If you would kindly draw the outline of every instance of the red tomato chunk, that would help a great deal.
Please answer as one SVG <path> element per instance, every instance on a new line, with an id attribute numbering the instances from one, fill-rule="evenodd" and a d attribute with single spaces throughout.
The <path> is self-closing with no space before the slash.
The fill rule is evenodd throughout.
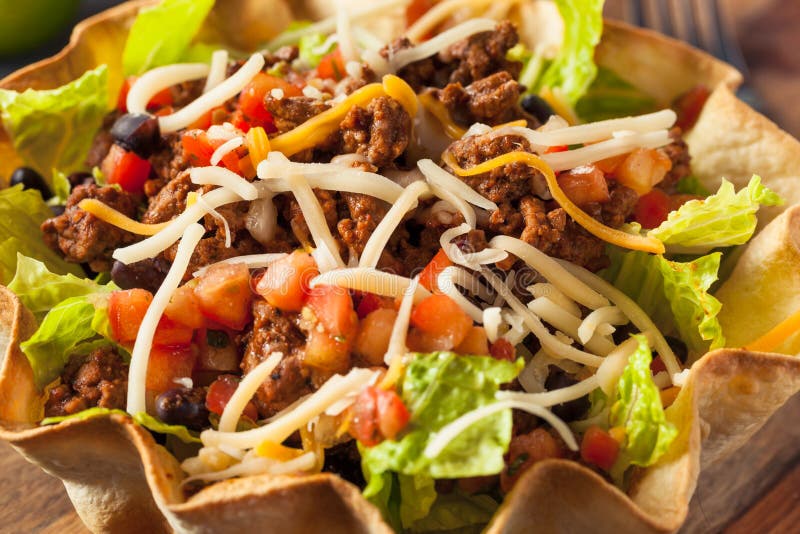
<path id="1" fill-rule="evenodd" d="M 142 289 L 132 289 L 113 292 L 110 296 L 109 301 L 108 314 L 112 336 L 115 340 L 124 345 L 133 344 L 136 339 L 140 326 L 149 306 L 153 299 L 153 295 L 149 291 Z"/>
<path id="2" fill-rule="evenodd" d="M 243 263 L 219 264 L 211 266 L 200 278 L 194 292 L 199 302 L 200 311 L 205 317 L 222 325 L 240 331 L 248 322 L 250 318 L 250 306 L 252 299 L 252 292 L 250 286 L 250 275 L 248 267 Z"/>
<path id="3" fill-rule="evenodd" d="M 585 433 L 582 440 L 580 450 L 581 458 L 586 462 L 607 471 L 610 470 L 616 461 L 619 453 L 620 445 L 609 433 L 597 426 L 591 426 Z"/>
<path id="4" fill-rule="evenodd" d="M 450 297 L 440 294 L 435 294 L 423 300 L 413 308 L 410 321 L 411 325 L 427 336 L 431 336 L 441 341 L 442 346 L 447 346 L 445 350 L 450 349 L 458 345 L 464 340 L 473 324 L 472 320 Z"/>
<path id="5" fill-rule="evenodd" d="M 265 298 L 269 304 L 284 311 L 289 311 L 300 312 L 309 294 L 309 283 L 319 272 L 314 259 L 307 253 L 294 250 L 292 254 L 271 264 L 256 285 L 256 292 Z"/>
<path id="6" fill-rule="evenodd" d="M 206 398 L 206 406 L 209 411 L 216 414 L 221 415 L 230 399 L 236 390 L 240 381 L 239 378 L 233 375 L 222 375 L 209 386 Z M 247 405 L 243 412 L 245 416 L 254 421 L 258 419 L 258 413 L 254 404 L 251 400 Z"/>
<path id="7" fill-rule="evenodd" d="M 396 392 L 392 390 L 387 391 L 376 387 L 370 386 L 363 391 L 356 400 L 353 407 L 354 412 L 350 427 L 351 434 L 365 446 L 374 446 L 386 439 L 394 439 L 406 426 L 410 418 L 409 412 Z"/>

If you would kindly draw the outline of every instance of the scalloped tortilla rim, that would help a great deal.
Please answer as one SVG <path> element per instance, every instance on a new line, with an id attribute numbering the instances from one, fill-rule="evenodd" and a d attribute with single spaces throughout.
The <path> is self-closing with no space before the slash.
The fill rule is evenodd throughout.
<path id="1" fill-rule="evenodd" d="M 276 524 L 286 533 L 392 532 L 375 507 L 365 501 L 356 487 L 332 474 L 291 477 L 255 476 L 215 483 L 186 500 L 179 486 L 183 475 L 174 457 L 154 441 L 149 432 L 120 415 L 69 421 L 50 427 L 36 427 L 42 411 L 42 400 L 34 385 L 30 367 L 18 344 L 36 329 L 33 317 L 10 291 L 0 286 L 0 438 L 7 440 L 29 460 L 62 480 L 82 520 L 94 532 L 198 532 L 233 533 L 264 524 Z M 532 525 L 543 532 L 669 532 L 681 527 L 702 466 L 731 453 L 748 440 L 777 408 L 800 389 L 800 360 L 782 355 L 723 349 L 707 354 L 693 366 L 686 385 L 666 414 L 681 430 L 672 449 L 655 465 L 639 472 L 628 496 L 577 462 L 550 460 L 539 462 L 522 477 L 486 530 L 492 534 L 530 531 Z M 746 116 L 749 125 L 768 135 L 777 127 L 728 95 L 741 79 L 736 71 L 701 53 L 656 34 L 609 22 L 597 57 L 610 68 L 624 69 L 630 80 L 649 90 L 666 103 L 692 84 L 701 83 L 717 88 L 698 125 L 714 124 L 719 132 L 735 131 L 726 126 L 741 118 L 728 115 L 730 105 Z M 153 1 L 146 0 L 118 6 L 77 26 L 69 46 L 56 57 L 27 67 L 0 82 L 0 86 L 17 89 L 53 87 L 65 83 L 101 62 L 109 62 L 115 85 L 121 82 L 118 53 L 136 10 Z M 231 35 L 223 29 L 234 28 L 237 10 L 249 9 L 249 0 L 219 0 L 206 31 L 217 36 Z M 771 169 L 790 169 L 800 148 L 795 140 L 782 138 L 782 144 L 771 153 Z M 5 176 L 18 164 L 6 135 L 0 130 L 0 174 Z M 766 240 L 800 242 L 800 227 L 783 225 L 789 230 L 764 232 Z M 659 85 L 656 92 L 647 82 L 660 79 L 665 61 L 684 75 L 670 77 L 676 85 Z M 689 142 L 696 162 L 709 150 L 732 146 L 727 138 L 708 148 L 698 139 Z M 239 31 L 241 47 L 243 42 L 277 29 L 264 25 Z M 278 21 L 289 13 L 284 3 L 272 2 Z M 748 289 L 738 287 L 733 277 L 728 290 L 731 294 Z M 763 170 L 765 183 L 773 188 L 772 175 Z M 714 169 L 702 169 L 710 177 Z"/>

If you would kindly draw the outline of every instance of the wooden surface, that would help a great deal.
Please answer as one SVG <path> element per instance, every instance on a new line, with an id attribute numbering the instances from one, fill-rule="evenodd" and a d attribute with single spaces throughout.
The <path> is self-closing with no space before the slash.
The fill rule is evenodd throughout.
<path id="1" fill-rule="evenodd" d="M 783 533 L 800 531 L 800 396 L 789 403 L 737 454 L 702 473 L 688 519 L 681 533 L 727 532 L 732 534 L 749 533 Z M 800 134 L 800 106 L 795 102 L 800 94 L 800 35 L 796 30 L 800 25 L 800 2 L 796 0 L 728 0 L 734 9 L 738 31 L 745 36 L 743 48 L 753 82 L 773 119 L 796 136 Z M 0 443 L 0 531 L 57 534 L 85 533 L 85 529 L 73 509 L 60 482 L 28 463 L 8 445 Z M 620 3 L 610 0 L 608 8 L 611 14 L 621 14 Z"/>

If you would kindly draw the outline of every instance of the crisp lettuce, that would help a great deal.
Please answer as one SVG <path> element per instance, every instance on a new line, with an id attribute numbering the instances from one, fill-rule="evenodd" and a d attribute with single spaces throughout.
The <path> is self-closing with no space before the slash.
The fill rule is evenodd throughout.
<path id="1" fill-rule="evenodd" d="M 645 467 L 654 464 L 667 450 L 678 434 L 676 427 L 666 420 L 658 388 L 653 381 L 650 366 L 652 359 L 652 353 L 644 335 L 634 335 L 638 342 L 637 350 L 632 354 L 618 382 L 610 415 L 610 426 L 615 427 L 624 427 L 626 436 L 620 454 L 620 458 L 614 468 L 615 472 L 620 473 L 630 464 Z"/>
<path id="2" fill-rule="evenodd" d="M 122 410 L 99 407 L 93 407 L 70 415 L 50 417 L 43 419 L 39 424 L 43 426 L 56 424 L 68 420 L 84 420 L 107 415 L 115 414 L 127 416 L 128 414 Z"/>
<path id="3" fill-rule="evenodd" d="M 695 175 L 689 175 L 679 180 L 675 186 L 678 193 L 684 194 L 697 195 L 706 197 L 712 194 L 700 181 Z"/>
<path id="4" fill-rule="evenodd" d="M 597 67 L 594 61 L 594 49 L 600 40 L 603 28 L 602 12 L 604 0 L 554 0 L 564 21 L 565 31 L 563 44 L 558 54 L 542 74 L 538 81 L 536 91 L 546 87 L 560 89 L 571 103 L 575 104 L 586 92 L 597 75 Z"/>
<path id="5" fill-rule="evenodd" d="M 495 394 L 501 384 L 511 381 L 521 371 L 521 364 L 507 362 L 481 356 L 458 356 L 453 353 L 417 354 L 407 367 L 401 386 L 401 397 L 411 413 L 410 429 L 399 441 L 387 440 L 376 446 L 362 449 L 362 467 L 368 482 L 364 495 L 382 509 L 387 516 L 393 516 L 407 528 L 411 526 L 408 522 L 427 515 L 427 510 L 420 509 L 420 499 L 402 498 L 402 494 L 411 492 L 424 495 L 424 503 L 431 502 L 433 478 L 455 478 L 495 474 L 500 472 L 504 465 L 503 456 L 507 449 L 511 438 L 511 410 L 505 410 L 477 422 L 448 444 L 437 458 L 427 458 L 422 452 L 438 430 L 459 417 L 480 407 L 493 403 Z M 397 477 L 413 477 L 401 481 Z"/>
<path id="6" fill-rule="evenodd" d="M 439 494 L 425 518 L 416 521 L 410 529 L 413 532 L 440 532 L 445 531 L 450 532 L 454 531 L 463 532 L 481 532 L 483 526 L 489 522 L 496 511 L 499 505 L 491 496 L 483 494 L 475 495 L 470 495 L 459 493 Z"/>
<path id="7" fill-rule="evenodd" d="M 717 193 L 702 200 L 693 200 L 684 204 L 677 210 L 670 213 L 667 220 L 658 227 L 649 231 L 648 235 L 655 237 L 668 245 L 676 246 L 681 250 L 696 252 L 703 252 L 714 248 L 742 244 L 748 241 L 755 231 L 757 224 L 756 213 L 761 206 L 773 206 L 782 204 L 783 200 L 775 193 L 762 184 L 760 176 L 754 175 L 746 187 L 735 193 L 733 184 L 724 179 Z"/>
<path id="8" fill-rule="evenodd" d="M 154 67 L 175 63 L 181 60 L 214 4 L 214 0 L 164 0 L 157 5 L 144 8 L 140 11 L 131 28 L 123 53 L 123 67 L 126 75 L 138 75 Z"/>
<path id="9" fill-rule="evenodd" d="M 172 435 L 176 437 L 185 443 L 202 443 L 197 435 L 189 430 L 184 425 L 171 425 L 163 422 L 145 412 L 138 412 L 133 417 L 134 421 L 151 431 L 163 434 Z"/>
<path id="10" fill-rule="evenodd" d="M 69 263 L 49 248 L 39 236 L 41 223 L 52 214 L 38 192 L 33 190 L 24 190 L 20 184 L 0 191 L 0 283 L 8 285 L 17 270 L 17 253 L 42 260 L 47 268 L 57 273 L 81 275 L 84 273 L 79 265 Z"/>
<path id="11" fill-rule="evenodd" d="M 592 122 L 628 116 L 634 116 L 656 111 L 657 107 L 655 99 L 632 85 L 607 68 L 599 67 L 597 76 L 587 91 L 575 105 L 575 111 L 580 118 L 587 122 Z"/>
<path id="12" fill-rule="evenodd" d="M 84 161 L 107 110 L 109 101 L 108 70 L 104 64 L 87 72 L 78 79 L 56 89 L 48 90 L 27 90 L 21 93 L 0 88 L 0 116 L 4 127 L 12 139 L 15 151 L 26 163 L 45 177 L 50 177 L 54 168 L 68 174 L 84 168 Z"/>
<path id="13" fill-rule="evenodd" d="M 336 43 L 328 40 L 327 36 L 323 33 L 313 33 L 302 36 L 298 41 L 299 59 L 301 60 L 311 68 L 317 67 L 321 61 L 323 57 L 332 52 L 336 48 Z"/>

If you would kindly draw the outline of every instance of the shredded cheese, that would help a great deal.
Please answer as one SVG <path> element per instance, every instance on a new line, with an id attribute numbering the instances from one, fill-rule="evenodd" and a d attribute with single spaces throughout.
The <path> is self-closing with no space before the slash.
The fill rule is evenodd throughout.
<path id="1" fill-rule="evenodd" d="M 539 393 L 525 393 L 510 391 L 500 391 L 496 393 L 497 400 L 514 400 L 525 401 L 537 404 L 543 407 L 549 407 L 575 400 L 587 395 L 599 387 L 596 377 L 594 375 L 567 387 Z"/>
<path id="2" fill-rule="evenodd" d="M 244 263 L 250 269 L 267 267 L 272 263 L 280 259 L 284 258 L 289 254 L 283 253 L 268 253 L 264 254 L 243 255 L 230 258 L 205 266 L 197 270 L 192 275 L 196 278 L 201 276 L 208 270 L 217 265 Z"/>
<path id="3" fill-rule="evenodd" d="M 569 199 L 559 185 L 553 169 L 544 161 L 536 155 L 518 151 L 505 154 L 492 159 L 466 170 L 460 167 L 451 157 L 447 163 L 458 176 L 472 176 L 480 174 L 513 162 L 522 162 L 542 172 L 554 198 L 563 209 L 579 224 L 590 233 L 605 241 L 629 249 L 662 254 L 666 251 L 663 243 L 654 237 L 634 235 L 618 230 L 610 228 L 588 215 Z"/>
<path id="4" fill-rule="evenodd" d="M 558 172 L 575 168 L 593 163 L 600 160 L 629 153 L 637 148 L 660 148 L 673 142 L 667 130 L 660 130 L 654 132 L 625 135 L 573 150 L 544 154 L 541 159 L 554 171 Z"/>
<path id="5" fill-rule="evenodd" d="M 294 459 L 284 462 L 269 458 L 257 457 L 247 457 L 243 461 L 223 470 L 213 472 L 199 473 L 182 480 L 181 486 L 197 480 L 212 482 L 242 476 L 250 476 L 262 474 L 277 475 L 309 471 L 316 465 L 317 460 L 314 452 L 308 452 Z"/>
<path id="6" fill-rule="evenodd" d="M 161 133 L 171 133 L 186 127 L 199 119 L 207 112 L 213 108 L 221 105 L 241 91 L 261 70 L 265 62 L 264 55 L 256 53 L 249 58 L 238 71 L 208 92 L 203 94 L 191 103 L 172 114 L 158 117 Z"/>
<path id="7" fill-rule="evenodd" d="M 406 344 L 407 334 L 410 322 L 410 318 L 417 291 L 420 288 L 418 277 L 413 279 L 404 293 L 398 313 L 393 326 L 387 350 L 384 356 L 384 362 L 391 367 L 397 367 L 398 363 L 408 351 Z M 393 379 L 398 378 L 393 375 Z"/>
<path id="8" fill-rule="evenodd" d="M 483 311 L 458 291 L 456 287 L 456 282 L 464 282 L 464 287 L 469 284 L 468 273 L 462 269 L 454 266 L 449 266 L 440 273 L 437 278 L 437 285 L 440 291 L 449 297 L 455 302 L 477 323 L 482 324 L 483 320 Z M 462 279 L 461 272 L 466 275 Z"/>
<path id="9" fill-rule="evenodd" d="M 275 352 L 247 373 L 238 385 L 225 407 L 219 421 L 218 428 L 220 432 L 234 432 L 245 408 L 258 389 L 270 375 L 280 362 L 283 357 L 282 352 Z"/>
<path id="10" fill-rule="evenodd" d="M 420 198 L 430 195 L 431 191 L 427 183 L 423 182 L 416 182 L 406 187 L 403 193 L 389 210 L 377 226 L 364 247 L 359 263 L 359 267 L 376 267 L 383 251 L 390 238 L 407 213 L 415 209 Z"/>
<path id="11" fill-rule="evenodd" d="M 627 318 L 616 306 L 609 306 L 593 310 L 583 321 L 577 331 L 577 339 L 583 343 L 591 339 L 600 326 L 604 324 L 626 324 Z"/>
<path id="12" fill-rule="evenodd" d="M 188 81 L 206 77 L 210 70 L 208 65 L 201 63 L 193 63 L 189 64 L 177 64 L 160 67 L 150 70 L 137 79 L 130 88 L 126 100 L 126 106 L 129 113 L 146 113 L 148 103 L 157 93 L 171 86 Z"/>
<path id="13" fill-rule="evenodd" d="M 582 313 L 578 305 L 561 291 L 553 284 L 547 282 L 540 282 L 526 288 L 535 298 L 546 297 L 554 302 L 563 309 L 572 315 L 578 318 L 582 318 Z"/>
<path id="14" fill-rule="evenodd" d="M 747 350 L 762 352 L 769 352 L 773 351 L 777 348 L 792 335 L 796 333 L 800 328 L 800 309 L 765 334 L 744 347 Z"/>
<path id="15" fill-rule="evenodd" d="M 413 47 L 400 50 L 389 56 L 389 62 L 392 68 L 396 71 L 411 63 L 430 57 L 447 48 L 451 45 L 474 34 L 493 31 L 496 25 L 496 21 L 485 18 L 474 18 L 440 33 L 428 40 Z"/>
<path id="16" fill-rule="evenodd" d="M 666 340 L 647 314 L 632 300 L 619 290 L 598 276 L 581 267 L 562 260 L 558 260 L 561 265 L 582 281 L 604 295 L 627 316 L 634 325 L 651 340 L 653 346 L 662 359 L 668 372 L 672 375 L 681 372 L 681 365 Z"/>
<path id="17" fill-rule="evenodd" d="M 225 156 L 242 145 L 244 141 L 241 137 L 233 137 L 226 141 L 221 145 L 215 149 L 211 156 L 209 161 L 212 166 L 218 165 L 223 158 Z"/>
<path id="18" fill-rule="evenodd" d="M 259 197 L 259 193 L 255 186 L 240 176 L 226 168 L 220 167 L 195 167 L 190 170 L 190 178 L 193 183 L 200 185 L 214 185 L 226 188 L 235 193 L 244 200 L 254 200 Z M 236 138 L 239 142 L 241 143 L 241 138 Z"/>
<path id="19" fill-rule="evenodd" d="M 490 307 L 482 310 L 482 321 L 479 322 L 484 325 L 488 340 L 493 343 L 497 340 L 500 335 L 500 328 L 502 324 L 501 307 Z"/>
<path id="20" fill-rule="evenodd" d="M 177 250 L 175 258 L 164 280 L 152 300 L 142 320 L 132 352 L 129 370 L 127 401 L 127 413 L 134 414 L 146 411 L 145 393 L 148 361 L 157 325 L 173 293 L 177 288 L 185 273 L 195 248 L 205 232 L 204 228 L 198 224 L 191 224 L 184 232 Z"/>
<path id="21" fill-rule="evenodd" d="M 90 213 L 99 219 L 134 234 L 151 236 L 163 230 L 169 223 L 147 224 L 136 221 L 96 199 L 90 198 L 82 199 L 78 204 L 78 208 Z"/>
<path id="22" fill-rule="evenodd" d="M 302 175 L 294 173 L 289 175 L 287 179 L 291 190 L 302 212 L 317 249 L 323 249 L 328 253 L 317 258 L 320 271 L 324 272 L 334 269 L 344 267 L 344 263 L 339 253 L 338 246 L 330 231 L 322 208 L 317 197 L 308 183 Z"/>
<path id="23" fill-rule="evenodd" d="M 435 164 L 432 160 L 428 159 L 419 160 L 417 165 L 420 170 L 428 181 L 452 192 L 467 202 L 483 209 L 493 211 L 498 209 L 497 204 L 483 196 L 462 181 Z"/>
<path id="24" fill-rule="evenodd" d="M 424 109 L 434 117 L 441 125 L 445 134 L 453 140 L 458 140 L 468 134 L 468 130 L 460 126 L 454 122 L 448 109 L 437 99 L 430 93 L 420 93 L 418 99 Z"/>
<path id="25" fill-rule="evenodd" d="M 311 280 L 310 287 L 315 287 L 319 285 L 331 285 L 375 294 L 390 297 L 403 297 L 407 289 L 412 283 L 412 279 L 371 268 L 356 267 L 332 270 L 321 274 Z M 414 302 L 417 303 L 432 294 L 422 286 L 417 286 L 414 293 Z"/>
<path id="26" fill-rule="evenodd" d="M 203 92 L 206 93 L 216 87 L 225 80 L 227 72 L 228 60 L 228 51 L 223 49 L 214 51 L 211 58 L 211 63 L 209 72 Z"/>
<path id="27" fill-rule="evenodd" d="M 118 260 L 127 265 L 144 259 L 154 257 L 175 243 L 189 226 L 200 219 L 208 213 L 208 207 L 215 209 L 222 205 L 243 200 L 237 194 L 225 188 L 218 188 L 204 195 L 204 203 L 195 203 L 187 208 L 181 215 L 169 222 L 166 226 L 150 237 L 132 245 L 116 249 L 113 254 L 114 259 Z"/>
<path id="28" fill-rule="evenodd" d="M 343 62 L 358 61 L 360 56 L 356 42 L 352 34 L 351 23 L 346 4 L 343 0 L 335 0 L 336 22 L 336 31 L 339 47 Z"/>
<path id="29" fill-rule="evenodd" d="M 543 320 L 559 330 L 563 332 L 573 339 L 579 340 L 579 333 L 582 323 L 580 319 L 574 316 L 559 306 L 553 301 L 547 297 L 541 297 L 535 299 L 528 303 L 528 308 Z M 605 356 L 615 348 L 614 343 L 606 338 L 595 335 L 594 332 L 585 340 L 580 340 L 587 350 L 597 354 Z"/>
<path id="30" fill-rule="evenodd" d="M 293 433 L 305 425 L 343 397 L 353 392 L 357 392 L 374 380 L 377 371 L 363 368 L 354 368 L 346 375 L 335 375 L 323 384 L 318 390 L 296 406 L 289 412 L 261 427 L 241 432 L 223 432 L 209 429 L 201 433 L 201 439 L 206 446 L 214 446 L 225 445 L 241 449 L 252 448 L 267 440 L 281 443 Z"/>
<path id="31" fill-rule="evenodd" d="M 470 8 L 473 10 L 483 9 L 490 5 L 493 0 L 447 0 L 435 5 L 421 16 L 418 20 L 407 29 L 405 34 L 407 38 L 413 42 L 418 42 L 422 40 L 438 26 L 454 13 L 464 8 Z"/>

